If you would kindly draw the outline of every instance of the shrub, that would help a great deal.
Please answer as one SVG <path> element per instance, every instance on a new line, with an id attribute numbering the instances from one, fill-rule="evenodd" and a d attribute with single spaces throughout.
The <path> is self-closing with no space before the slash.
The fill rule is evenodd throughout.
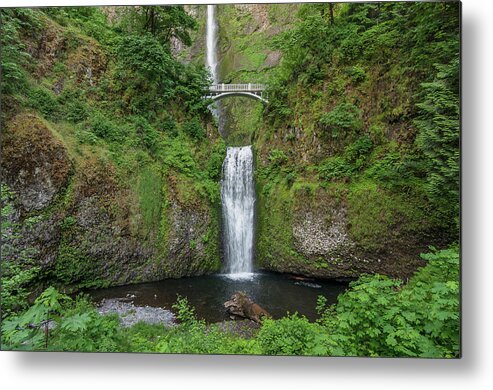
<path id="1" fill-rule="evenodd" d="M 344 156 L 350 161 L 354 162 L 357 166 L 361 165 L 361 160 L 365 158 L 369 154 L 373 147 L 373 143 L 370 137 L 365 134 L 357 139 L 354 143 L 347 147 L 344 152 Z"/>
<path id="2" fill-rule="evenodd" d="M 6 185 L 2 184 L 0 189 L 1 199 L 1 227 L 0 225 L 2 247 L 1 252 L 2 257 L 1 268 L 1 287 L 0 291 L 1 319 L 14 313 L 27 308 L 28 304 L 28 298 L 32 284 L 39 274 L 40 268 L 34 265 L 32 258 L 36 251 L 31 247 L 23 248 L 15 244 L 16 239 L 19 238 L 21 226 L 13 221 L 14 211 L 13 204 L 15 195 Z"/>
<path id="3" fill-rule="evenodd" d="M 41 87 L 32 89 L 28 93 L 28 98 L 27 105 L 32 108 L 40 112 L 45 118 L 50 119 L 57 119 L 59 116 L 60 107 L 56 98 L 51 92 Z"/>
<path id="4" fill-rule="evenodd" d="M 273 167 L 279 167 L 283 165 L 288 161 L 288 157 L 283 150 L 273 149 L 270 153 L 268 157 L 268 158 L 271 163 Z"/>
<path id="5" fill-rule="evenodd" d="M 85 98 L 84 94 L 79 91 L 64 90 L 58 98 L 58 101 L 62 107 L 61 110 L 61 118 L 73 123 L 81 122 L 87 119 L 88 115 L 88 108 L 85 102 Z"/>
<path id="6" fill-rule="evenodd" d="M 207 163 L 207 174 L 210 179 L 216 181 L 220 180 L 222 171 L 222 165 L 226 155 L 226 147 L 225 142 L 221 140 L 214 148 Z"/>
<path id="7" fill-rule="evenodd" d="M 348 68 L 347 72 L 351 78 L 351 79 L 354 84 L 358 84 L 361 83 L 366 80 L 367 76 L 365 70 L 361 67 L 356 65 L 349 68 Z"/>
<path id="8" fill-rule="evenodd" d="M 0 94 L 14 94 L 25 91 L 28 86 L 25 68 L 31 59 L 31 55 L 27 53 L 25 45 L 20 38 L 24 29 L 30 29 L 32 33 L 37 31 L 41 26 L 40 20 L 37 16 L 37 10 L 26 8 L 2 8 L 0 11 L 0 42 L 1 52 L 0 61 L 2 77 L 2 81 L 0 87 Z"/>
<path id="9" fill-rule="evenodd" d="M 272 355 L 327 355 L 329 351 L 328 346 L 328 336 L 322 327 L 317 324 L 311 323 L 304 317 L 295 314 L 278 320 L 265 320 L 257 337 L 257 340 L 263 354 Z"/>
<path id="10" fill-rule="evenodd" d="M 459 61 L 457 55 L 455 60 L 444 66 L 439 66 L 437 76 L 433 82 L 422 84 L 422 97 L 417 106 L 419 110 L 419 116 L 415 123 L 419 131 L 416 141 L 417 145 L 426 158 L 427 168 L 427 191 L 430 199 L 443 217 L 449 219 L 454 229 L 458 231 L 459 221 L 459 192 L 460 152 L 459 148 L 460 138 L 459 130 L 460 125 L 459 116 L 460 112 L 459 97 Z"/>
<path id="11" fill-rule="evenodd" d="M 361 120 L 361 112 L 355 105 L 348 103 L 341 103 L 335 107 L 332 111 L 325 113 L 320 117 L 319 122 L 323 127 L 323 128 L 328 130 L 333 138 L 339 138 L 342 132 L 347 133 L 353 133 L 361 129 L 363 124 Z"/>
<path id="12" fill-rule="evenodd" d="M 175 137 L 178 133 L 178 128 L 176 122 L 173 117 L 169 116 L 162 120 L 159 124 L 159 130 L 163 131 L 165 134 Z"/>
<path id="13" fill-rule="evenodd" d="M 117 125 L 104 114 L 99 111 L 95 111 L 91 116 L 89 120 L 89 125 L 92 132 L 97 136 L 108 141 L 122 141 L 124 136 L 122 127 Z"/>
<path id="14" fill-rule="evenodd" d="M 184 123 L 182 127 L 184 133 L 191 137 L 191 138 L 199 140 L 205 138 L 206 134 L 206 133 L 200 122 L 198 118 L 194 117 L 193 119 Z"/>
<path id="15" fill-rule="evenodd" d="M 379 275 L 361 277 L 350 285 L 350 289 L 340 296 L 334 311 L 329 310 L 323 317 L 323 323 L 327 326 L 333 340 L 336 340 L 346 355 L 373 356 L 444 357 L 457 357 L 459 352 L 460 323 L 459 318 L 459 255 L 455 248 L 423 255 L 428 262 L 427 266 L 419 270 L 407 286 L 402 286 L 402 282 Z"/>
<path id="16" fill-rule="evenodd" d="M 135 128 L 135 132 L 145 148 L 147 148 L 150 152 L 155 153 L 159 150 L 159 142 L 160 136 L 158 131 L 151 125 L 147 119 L 141 116 L 134 116 L 130 119 L 132 123 Z"/>
<path id="17" fill-rule="evenodd" d="M 325 180 L 330 181 L 335 179 L 350 178 L 353 172 L 353 167 L 342 157 L 331 157 L 323 161 L 317 169 L 319 174 L 319 177 Z"/>
<path id="18" fill-rule="evenodd" d="M 117 316 L 101 316 L 86 298 L 79 296 L 75 301 L 66 295 L 59 293 L 54 287 L 49 287 L 39 296 L 28 310 L 19 316 L 12 316 L 2 323 L 3 348 L 14 350 L 22 349 L 37 350 L 105 352 L 122 350 L 121 346 L 124 344 Z M 42 321 L 52 321 L 55 325 L 51 330 L 47 327 L 47 323 Z"/>

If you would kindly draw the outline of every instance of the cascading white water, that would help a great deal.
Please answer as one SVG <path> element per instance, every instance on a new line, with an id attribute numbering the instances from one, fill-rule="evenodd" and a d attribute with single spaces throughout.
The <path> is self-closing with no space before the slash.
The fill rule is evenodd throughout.
<path id="1" fill-rule="evenodd" d="M 206 46 L 207 50 L 206 57 L 206 65 L 210 70 L 214 84 L 218 83 L 217 62 L 217 24 L 215 16 L 215 5 L 207 5 L 207 16 L 206 39 Z"/>
<path id="2" fill-rule="evenodd" d="M 255 190 L 253 172 L 253 154 L 251 145 L 243 147 L 227 147 L 227 155 L 223 164 L 223 177 L 221 185 L 221 192 L 224 228 L 224 246 L 228 277 L 237 278 L 252 277 L 253 267 L 254 220 Z"/>

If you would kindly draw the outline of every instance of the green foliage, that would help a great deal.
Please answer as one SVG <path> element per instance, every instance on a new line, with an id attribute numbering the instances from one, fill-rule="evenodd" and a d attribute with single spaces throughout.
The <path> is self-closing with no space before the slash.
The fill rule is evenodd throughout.
<path id="1" fill-rule="evenodd" d="M 148 111 L 152 111 L 152 107 L 162 107 L 174 94 L 175 79 L 177 79 L 177 64 L 173 59 L 168 49 L 161 44 L 152 34 L 142 34 L 136 35 L 128 34 L 120 37 L 116 47 L 117 64 L 115 78 L 116 87 L 123 96 L 124 109 L 134 114 L 149 115 Z"/>
<path id="2" fill-rule="evenodd" d="M 37 11 L 29 8 L 2 8 L 0 11 L 0 27 L 1 67 L 2 79 L 0 92 L 3 94 L 16 94 L 27 88 L 27 79 L 25 69 L 32 57 L 27 53 L 25 44 L 21 41 L 21 33 L 26 30 L 36 31 L 42 26 L 37 16 Z"/>
<path id="3" fill-rule="evenodd" d="M 211 104 L 211 100 L 203 98 L 205 91 L 211 83 L 208 70 L 204 66 L 200 65 L 189 64 L 189 65 L 180 67 L 179 76 L 175 90 L 175 94 L 178 104 L 182 105 L 192 115 L 199 115 L 204 116 L 209 115 L 209 105 Z"/>
<path id="4" fill-rule="evenodd" d="M 348 216 L 350 225 L 350 233 L 354 240 L 365 249 L 371 251 L 382 250 L 387 247 L 395 245 L 398 240 L 407 234 L 413 234 L 421 229 L 425 229 L 430 223 L 423 208 L 423 202 L 408 195 L 400 193 L 393 193 L 370 181 L 362 181 L 351 186 L 348 196 Z"/>
<path id="5" fill-rule="evenodd" d="M 157 153 L 160 147 L 159 140 L 160 142 L 160 137 L 159 133 L 149 122 L 145 117 L 141 116 L 131 116 L 131 122 L 135 130 L 134 131 L 137 136 L 140 140 L 143 147 L 149 150 L 153 154 Z"/>
<path id="6" fill-rule="evenodd" d="M 78 123 L 86 120 L 89 115 L 90 111 L 87 106 L 86 97 L 82 90 L 78 90 L 64 89 L 58 98 L 58 103 L 61 105 L 60 110 L 60 119 L 63 119 L 73 123 Z"/>
<path id="7" fill-rule="evenodd" d="M 370 137 L 365 134 L 357 139 L 357 140 L 346 148 L 344 152 L 344 155 L 347 160 L 352 162 L 355 166 L 357 168 L 361 167 L 371 151 L 373 147 L 373 143 Z"/>
<path id="8" fill-rule="evenodd" d="M 57 351 L 76 351 L 99 352 L 113 352 L 124 351 L 127 343 L 122 334 L 118 319 L 116 315 L 108 316 L 101 316 L 89 302 L 84 297 L 78 297 L 77 300 L 64 308 L 63 315 L 57 323 L 57 326 L 52 333 L 49 349 Z"/>
<path id="9" fill-rule="evenodd" d="M 65 286 L 78 286 L 79 288 L 88 287 L 101 287 L 102 282 L 101 280 L 102 276 L 97 267 L 97 262 L 92 258 L 85 255 L 79 247 L 67 240 L 62 240 L 58 248 L 57 255 L 57 260 L 53 269 L 48 272 L 53 281 L 54 280 L 61 283 Z"/>
<path id="10" fill-rule="evenodd" d="M 1 211 L 1 227 L 0 225 L 2 247 L 1 252 L 2 257 L 1 266 L 1 286 L 0 293 L 1 315 L 2 319 L 27 307 L 28 299 L 33 282 L 39 274 L 40 268 L 33 264 L 32 258 L 35 253 L 34 248 L 21 248 L 16 242 L 20 235 L 20 225 L 13 220 L 14 216 L 14 209 L 13 205 L 15 195 L 6 185 L 2 184 L 0 189 Z"/>
<path id="11" fill-rule="evenodd" d="M 347 72 L 354 84 L 359 84 L 363 82 L 367 79 L 367 76 L 365 70 L 361 67 L 356 65 L 354 66 L 347 68 Z"/>
<path id="12" fill-rule="evenodd" d="M 27 103 L 28 107 L 38 110 L 45 118 L 50 119 L 55 119 L 58 117 L 59 109 L 58 103 L 56 98 L 53 93 L 43 88 L 34 88 L 28 92 L 28 99 Z"/>
<path id="13" fill-rule="evenodd" d="M 402 286 L 401 282 L 377 275 L 373 276 L 364 276 L 351 284 L 351 289 L 339 297 L 335 311 L 329 311 L 323 315 L 322 321 L 328 328 L 332 339 L 336 341 L 343 350 L 345 355 L 372 356 L 445 357 L 457 357 L 459 353 L 460 322 L 459 317 L 459 256 L 456 248 L 423 255 L 429 264 L 416 273 L 408 285 Z"/>
<path id="14" fill-rule="evenodd" d="M 47 348 L 49 335 L 47 330 L 48 322 L 58 317 L 62 309 L 63 303 L 71 298 L 59 293 L 54 287 L 49 287 L 37 298 L 32 306 L 26 311 L 20 315 L 12 316 L 2 322 L 2 343 L 4 343 L 7 349 L 28 349 L 33 350 Z"/>
<path id="15" fill-rule="evenodd" d="M 83 297 L 78 297 L 75 301 L 50 286 L 37 298 L 32 306 L 21 315 L 10 317 L 2 323 L 3 349 L 16 350 L 22 349 L 35 350 L 74 351 L 101 352 L 119 351 L 125 344 L 117 318 L 113 316 L 100 316 L 93 306 Z"/>
<path id="16" fill-rule="evenodd" d="M 162 187 L 163 186 L 161 174 L 157 168 L 151 166 L 143 169 L 139 176 L 138 191 L 140 207 L 146 229 L 146 233 L 148 233 L 159 225 L 161 214 L 163 200 Z"/>
<path id="17" fill-rule="evenodd" d="M 342 179 L 347 180 L 355 177 L 358 171 L 360 171 L 367 161 L 370 153 L 373 147 L 373 143 L 368 135 L 363 135 L 347 147 L 345 149 L 342 156 L 338 156 L 330 157 L 321 162 L 317 169 L 320 178 L 329 181 Z"/>
<path id="18" fill-rule="evenodd" d="M 392 245 L 404 247 L 414 240 L 444 239 L 452 241 L 457 237 L 459 198 L 459 132 L 458 68 L 459 7 L 457 3 L 335 4 L 335 17 L 332 22 L 325 5 L 309 4 L 301 6 L 297 20 L 290 29 L 274 38 L 274 47 L 282 51 L 282 59 L 269 81 L 269 104 L 265 111 L 268 122 L 257 138 L 257 148 L 265 157 L 296 131 L 296 140 L 289 140 L 294 150 L 289 159 L 295 162 L 292 170 L 297 176 L 290 189 L 296 189 L 305 182 L 313 183 L 313 187 L 340 188 L 343 201 L 347 201 L 350 235 L 359 247 L 367 251 L 386 251 Z M 285 186 L 279 185 L 286 174 L 286 166 L 276 170 L 260 166 L 257 177 L 261 182 L 260 220 L 276 219 L 283 228 L 259 230 L 259 249 L 263 258 L 282 256 L 279 269 L 292 261 L 301 268 L 306 259 L 288 255 L 297 251 L 292 239 L 282 246 L 282 254 L 273 255 L 267 240 L 275 241 L 271 232 L 282 229 L 289 238 L 292 225 L 287 216 L 278 220 L 275 198 L 284 198 Z M 306 193 L 291 191 L 286 202 L 296 203 Z"/>
<path id="19" fill-rule="evenodd" d="M 178 133 L 178 129 L 177 124 L 173 117 L 169 116 L 168 116 L 158 124 L 158 126 L 159 130 L 170 136 L 175 137 Z"/>
<path id="20" fill-rule="evenodd" d="M 195 353 L 208 354 L 229 353 L 234 345 L 230 345 L 231 338 L 214 326 L 207 326 L 203 320 L 197 320 L 193 307 L 190 307 L 186 298 L 178 297 L 176 304 L 172 307 L 177 311 L 176 315 L 181 325 L 172 329 L 163 336 L 156 346 L 156 351 L 164 353 Z"/>
<path id="21" fill-rule="evenodd" d="M 62 26 L 75 26 L 81 30 L 86 35 L 106 44 L 108 44 L 114 36 L 114 32 L 108 28 L 108 23 L 107 18 L 101 8 L 97 7 L 51 7 L 42 9 L 44 13 L 53 19 Z"/>
<path id="22" fill-rule="evenodd" d="M 55 121 L 65 120 L 74 123 L 78 123 L 86 120 L 89 115 L 89 109 L 84 101 L 85 97 L 82 91 L 64 90 L 58 97 L 51 91 L 43 87 L 33 87 L 27 93 L 27 97 L 26 106 L 38 111 L 48 120 Z M 96 118 L 94 120 L 102 119 L 103 115 L 100 111 L 93 114 Z"/>
<path id="23" fill-rule="evenodd" d="M 341 103 L 335 107 L 332 111 L 322 114 L 319 120 L 319 124 L 323 126 L 324 130 L 329 131 L 332 138 L 344 137 L 358 131 L 362 128 L 361 112 L 355 105 L 348 103 Z"/>
<path id="24" fill-rule="evenodd" d="M 195 309 L 189 305 L 188 301 L 186 297 L 182 297 L 178 295 L 177 300 L 173 307 L 176 311 L 176 317 L 180 323 L 184 328 L 190 328 L 199 327 L 204 324 L 197 320 L 195 313 Z"/>
<path id="25" fill-rule="evenodd" d="M 456 229 L 459 225 L 459 187 L 460 155 L 459 145 L 460 139 L 459 128 L 460 124 L 459 117 L 460 112 L 459 99 L 459 58 L 458 53 L 455 59 L 447 65 L 438 67 L 438 73 L 434 82 L 422 84 L 422 99 L 417 105 L 419 109 L 419 117 L 415 122 L 419 132 L 416 142 L 426 159 L 427 167 L 427 191 L 432 201 L 444 218 L 449 218 Z"/>
<path id="26" fill-rule="evenodd" d="M 192 154 L 191 149 L 184 139 L 177 137 L 167 141 L 165 145 L 164 158 L 164 163 L 171 168 L 173 168 L 181 172 L 190 177 L 194 177 L 199 170 L 197 164 L 194 159 Z"/>
<path id="27" fill-rule="evenodd" d="M 138 33 L 132 32 L 118 38 L 115 49 L 117 61 L 114 77 L 114 83 L 119 93 L 123 95 L 123 109 L 131 113 L 143 116 L 150 120 L 153 119 L 153 114 L 158 110 L 168 110 L 170 100 L 174 100 L 192 115 L 209 115 L 207 109 L 210 102 L 202 98 L 203 92 L 209 83 L 208 73 L 204 67 L 191 64 L 185 65 L 175 60 L 171 54 L 169 43 L 164 43 L 157 37 L 150 33 Z"/>
<path id="28" fill-rule="evenodd" d="M 114 121 L 110 119 L 103 113 L 99 111 L 94 111 L 89 119 L 89 123 L 90 131 L 97 136 L 108 141 L 122 141 L 124 136 L 124 130 L 122 126 L 117 125 Z"/>
<path id="29" fill-rule="evenodd" d="M 226 144 L 222 140 L 216 144 L 213 150 L 207 163 L 207 171 L 208 177 L 212 180 L 217 182 L 221 179 L 222 165 L 226 155 Z"/>
<path id="30" fill-rule="evenodd" d="M 64 218 L 64 219 L 60 224 L 60 228 L 63 230 L 69 230 L 75 225 L 77 221 L 75 217 L 71 216 L 68 216 Z"/>
<path id="31" fill-rule="evenodd" d="M 354 168 L 349 164 L 346 161 L 343 157 L 330 157 L 322 162 L 317 168 L 320 177 L 324 180 L 330 181 L 334 179 L 339 179 L 352 177 L 351 176 Z"/>
<path id="32" fill-rule="evenodd" d="M 192 138 L 198 140 L 203 139 L 206 135 L 206 133 L 200 122 L 197 118 L 193 117 L 192 120 L 185 122 L 182 127 L 183 128 L 183 132 Z"/>
<path id="33" fill-rule="evenodd" d="M 301 317 L 296 314 L 275 321 L 273 320 L 265 320 L 257 338 L 262 354 L 271 355 L 329 355 L 328 335 L 319 324 L 310 323 L 305 317 Z"/>
<path id="34" fill-rule="evenodd" d="M 169 45 L 172 38 L 176 38 L 188 47 L 192 43 L 190 31 L 196 29 L 197 25 L 195 19 L 187 13 L 181 5 L 174 5 L 172 6 L 154 6 L 132 7 L 126 8 L 124 16 L 121 22 L 121 27 L 124 31 L 129 28 L 140 34 L 146 32 L 150 34 L 154 37 L 161 43 L 165 45 Z"/>
<path id="35" fill-rule="evenodd" d="M 276 149 L 272 149 L 270 153 L 268 157 L 268 158 L 271 163 L 273 167 L 279 167 L 285 164 L 288 160 L 288 158 L 284 151 Z"/>

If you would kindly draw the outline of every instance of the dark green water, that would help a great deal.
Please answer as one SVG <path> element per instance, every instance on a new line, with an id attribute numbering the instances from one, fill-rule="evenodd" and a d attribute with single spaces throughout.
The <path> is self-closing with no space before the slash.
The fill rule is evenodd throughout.
<path id="1" fill-rule="evenodd" d="M 223 275 L 214 275 L 168 280 L 95 290 L 89 292 L 95 302 L 99 302 L 103 299 L 118 298 L 133 302 L 136 306 L 144 306 L 159 307 L 172 310 L 172 306 L 176 301 L 177 294 L 188 298 L 189 303 L 195 307 L 197 316 L 211 323 L 229 319 L 222 304 L 236 291 L 244 291 L 257 303 L 269 312 L 275 318 L 279 318 L 289 313 L 297 312 L 312 320 L 317 319 L 316 302 L 319 295 L 325 296 L 329 303 L 336 303 L 338 295 L 347 288 L 348 283 L 329 281 L 307 280 L 301 281 L 293 279 L 285 275 L 272 273 L 255 273 L 251 278 L 235 280 Z"/>

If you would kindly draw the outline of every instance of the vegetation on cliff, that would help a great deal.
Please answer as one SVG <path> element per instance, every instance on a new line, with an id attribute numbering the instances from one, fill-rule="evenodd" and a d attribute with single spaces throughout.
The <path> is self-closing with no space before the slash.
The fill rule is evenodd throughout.
<path id="1" fill-rule="evenodd" d="M 188 46 L 197 23 L 182 7 L 103 8 L 2 9 L 2 87 L 3 169 L 2 180 L 13 191 L 12 201 L 16 222 L 21 224 L 31 217 L 38 217 L 37 223 L 26 227 L 17 245 L 39 249 L 33 259 L 42 264 L 40 280 L 58 283 L 65 289 L 118 284 L 217 271 L 219 267 L 219 176 L 225 149 L 207 109 L 209 102 L 202 98 L 203 89 L 208 83 L 208 75 L 203 65 L 179 62 L 171 52 L 174 41 Z"/>
<path id="2" fill-rule="evenodd" d="M 418 265 L 417 254 L 431 244 L 442 246 L 458 240 L 459 202 L 459 3 L 390 2 L 370 4 L 306 4 L 299 7 L 298 18 L 291 27 L 273 38 L 272 49 L 282 52 L 281 62 L 269 75 L 269 103 L 263 113 L 264 122 L 253 136 L 258 158 L 259 229 L 258 260 L 262 266 L 280 271 L 320 274 L 331 276 L 377 272 L 399 276 L 410 275 Z M 296 219 L 303 218 L 312 219 L 310 210 L 319 209 L 318 214 L 323 216 L 319 229 L 321 240 L 313 242 L 313 231 L 296 226 Z M 334 206 L 323 210 L 319 206 L 325 198 Z"/>

